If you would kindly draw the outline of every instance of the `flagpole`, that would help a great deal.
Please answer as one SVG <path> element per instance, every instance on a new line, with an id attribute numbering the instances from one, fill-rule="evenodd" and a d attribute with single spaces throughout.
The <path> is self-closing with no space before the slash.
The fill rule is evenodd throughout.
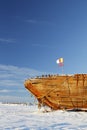
<path id="1" fill-rule="evenodd" d="M 64 73 L 64 64 L 62 67 L 62 76 Z"/>
<path id="2" fill-rule="evenodd" d="M 62 71 L 62 76 L 64 73 L 64 59 L 62 58 L 58 58 L 60 59 L 56 59 L 58 60 L 56 61 L 59 66 L 61 67 Z"/>

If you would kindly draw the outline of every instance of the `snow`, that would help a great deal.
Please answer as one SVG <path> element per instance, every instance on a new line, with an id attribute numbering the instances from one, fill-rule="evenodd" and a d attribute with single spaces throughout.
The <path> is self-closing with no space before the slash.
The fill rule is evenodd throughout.
<path id="1" fill-rule="evenodd" d="M 49 112 L 45 113 L 41 111 L 43 110 L 38 110 L 38 109 L 37 105 L 32 106 L 21 104 L 4 104 L 0 103 L 0 130 L 87 130 L 87 113 L 85 112 L 70 112 L 58 110 L 58 111 Z"/>

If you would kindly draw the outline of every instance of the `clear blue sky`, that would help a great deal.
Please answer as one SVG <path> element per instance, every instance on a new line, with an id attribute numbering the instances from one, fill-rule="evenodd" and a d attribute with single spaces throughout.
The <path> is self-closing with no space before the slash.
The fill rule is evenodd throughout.
<path id="1" fill-rule="evenodd" d="M 66 74 L 81 73 L 87 73 L 87 61 L 86 57 L 87 49 L 87 0 L 0 0 L 0 83 L 0 95 L 3 99 L 4 95 L 9 97 L 10 96 L 14 95 L 15 96 L 27 96 L 27 92 L 24 89 L 23 83 L 25 79 L 29 76 L 34 75 L 41 74 L 41 72 L 54 73 L 60 73 L 61 71 L 57 64 L 56 63 L 57 58 L 62 57 L 64 58 L 64 71 Z M 18 90 L 17 92 L 15 91 Z"/>

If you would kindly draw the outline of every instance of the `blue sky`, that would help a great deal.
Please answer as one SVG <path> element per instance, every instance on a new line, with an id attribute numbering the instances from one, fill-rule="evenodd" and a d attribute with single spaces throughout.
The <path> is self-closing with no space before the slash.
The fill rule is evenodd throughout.
<path id="1" fill-rule="evenodd" d="M 21 98 L 27 100 L 24 98 L 30 97 L 28 93 L 24 88 L 23 84 L 24 80 L 35 75 L 40 75 L 44 73 L 61 73 L 61 70 L 56 63 L 57 58 L 62 57 L 64 58 L 64 73 L 67 74 L 83 73 L 87 73 L 87 62 L 86 58 L 87 46 L 87 0 L 0 0 L 0 100 L 7 100 Z"/>

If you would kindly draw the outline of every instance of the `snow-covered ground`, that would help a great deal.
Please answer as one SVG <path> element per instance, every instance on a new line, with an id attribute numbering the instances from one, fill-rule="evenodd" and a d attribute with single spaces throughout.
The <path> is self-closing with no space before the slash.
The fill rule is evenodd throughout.
<path id="1" fill-rule="evenodd" d="M 85 112 L 74 112 L 58 111 L 46 113 L 43 113 L 40 109 L 40 112 L 37 107 L 38 106 L 32 106 L 20 104 L 4 104 L 0 103 L 0 130 L 87 130 L 87 113 Z"/>

